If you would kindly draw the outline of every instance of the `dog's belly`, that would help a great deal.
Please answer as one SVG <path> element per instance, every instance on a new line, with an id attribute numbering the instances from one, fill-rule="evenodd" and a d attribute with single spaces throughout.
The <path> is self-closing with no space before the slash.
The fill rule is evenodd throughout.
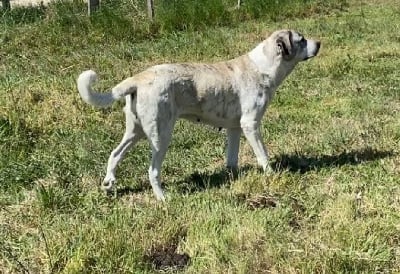
<path id="1" fill-rule="evenodd" d="M 204 123 L 215 127 L 230 128 L 240 126 L 241 109 L 240 100 L 238 96 L 232 92 L 228 92 L 225 90 L 220 90 L 222 91 L 206 92 L 200 98 L 198 97 L 190 102 L 192 103 L 188 105 L 188 102 L 180 104 L 179 117 L 198 123 Z"/>
<path id="2" fill-rule="evenodd" d="M 202 123 L 210 125 L 214 127 L 223 128 L 229 128 L 240 127 L 240 118 L 223 119 L 223 118 L 218 117 L 210 115 L 205 115 L 187 114 L 183 114 L 179 117 L 196 123 Z"/>

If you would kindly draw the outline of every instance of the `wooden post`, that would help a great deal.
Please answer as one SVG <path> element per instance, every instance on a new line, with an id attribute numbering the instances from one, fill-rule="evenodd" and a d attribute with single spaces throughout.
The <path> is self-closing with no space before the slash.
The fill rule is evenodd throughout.
<path id="1" fill-rule="evenodd" d="M 148 15 L 151 21 L 153 21 L 154 17 L 154 1 L 152 0 L 147 0 L 147 5 Z"/>
<path id="2" fill-rule="evenodd" d="M 97 10 L 100 4 L 100 0 L 88 0 L 88 13 L 89 17 L 95 10 Z"/>
<path id="3" fill-rule="evenodd" d="M 10 0 L 2 0 L 2 7 L 5 11 L 6 10 L 10 9 L 11 5 L 10 7 Z"/>

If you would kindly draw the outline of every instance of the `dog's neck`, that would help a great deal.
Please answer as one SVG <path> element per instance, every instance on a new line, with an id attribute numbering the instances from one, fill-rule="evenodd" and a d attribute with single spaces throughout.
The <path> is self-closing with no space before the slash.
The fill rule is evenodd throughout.
<path id="1" fill-rule="evenodd" d="M 248 53 L 248 57 L 254 65 L 257 72 L 263 75 L 264 79 L 266 77 L 270 79 L 270 88 L 279 86 L 286 76 L 290 73 L 294 66 L 287 67 L 280 65 L 280 61 L 279 63 L 273 56 L 277 53 L 269 51 L 273 51 L 276 49 L 273 47 L 267 47 L 268 40 L 264 40 L 258 46 Z"/>
<path id="2" fill-rule="evenodd" d="M 265 49 L 265 41 L 264 41 L 251 51 L 248 54 L 248 55 L 250 59 L 254 64 L 258 72 L 269 75 L 274 72 L 275 66 L 273 58 L 269 58 L 266 54 Z"/>

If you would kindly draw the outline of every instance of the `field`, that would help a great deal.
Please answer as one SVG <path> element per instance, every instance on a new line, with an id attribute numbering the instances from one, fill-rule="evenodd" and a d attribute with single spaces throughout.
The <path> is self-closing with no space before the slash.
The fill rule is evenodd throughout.
<path id="1" fill-rule="evenodd" d="M 133 0 L 124 2 L 127 7 L 110 7 L 112 1 L 105 1 L 101 12 L 90 19 L 85 16 L 85 5 L 76 0 L 77 5 L 58 3 L 38 7 L 18 8 L 0 15 L 0 273 L 355 273 L 400 273 L 400 7 L 395 0 L 360 0 L 315 2 L 307 0 L 307 8 L 302 8 L 299 0 L 293 9 L 280 14 L 278 8 L 270 10 L 271 16 L 262 15 L 247 7 L 245 14 L 233 11 L 209 14 L 210 18 L 226 15 L 227 21 L 177 20 L 165 10 L 155 10 L 160 19 L 150 24 L 146 18 L 145 9 Z M 298 66 L 279 89 L 263 120 L 262 133 L 270 153 L 274 174 L 266 175 L 258 169 L 253 152 L 245 140 L 241 140 L 240 169 L 237 175 L 224 169 L 225 133 L 214 128 L 182 121 L 178 123 L 164 164 L 162 176 L 168 202 L 156 202 L 147 178 L 150 149 L 145 140 L 133 148 L 119 167 L 117 174 L 118 190 L 112 195 L 106 196 L 99 188 L 110 152 L 119 142 L 124 131 L 123 103 L 117 103 L 110 109 L 99 110 L 85 104 L 77 93 L 76 78 L 84 69 L 94 69 L 101 77 L 96 89 L 106 90 L 125 78 L 154 64 L 177 62 L 212 62 L 232 58 L 247 52 L 272 31 L 288 27 L 323 41 L 319 56 Z M 117 15 L 123 9 L 124 16 Z"/>

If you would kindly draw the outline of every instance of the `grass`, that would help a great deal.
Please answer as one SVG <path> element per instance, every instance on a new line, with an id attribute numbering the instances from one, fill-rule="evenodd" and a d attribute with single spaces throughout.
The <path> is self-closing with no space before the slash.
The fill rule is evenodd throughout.
<path id="1" fill-rule="evenodd" d="M 199 273 L 400 273 L 400 165 L 399 146 L 400 140 L 399 41 L 400 12 L 396 1 L 348 1 L 340 7 L 312 3 L 294 17 L 244 15 L 232 18 L 230 24 L 182 28 L 148 24 L 138 2 L 130 1 L 132 10 L 137 7 L 137 15 L 127 20 L 125 14 L 118 22 L 118 9 L 105 8 L 92 19 L 85 18 L 83 6 L 54 4 L 47 8 L 23 9 L 1 15 L 0 39 L 0 273 L 152 273 L 161 271 Z M 113 196 L 106 196 L 98 189 L 109 154 L 122 137 L 124 122 L 120 102 L 107 110 L 97 110 L 83 103 L 76 90 L 75 79 L 83 69 L 93 68 L 101 77 L 98 89 L 107 89 L 126 77 L 154 64 L 169 62 L 209 62 L 231 58 L 244 53 L 254 46 L 269 32 L 281 28 L 292 28 L 323 41 L 321 52 L 317 58 L 299 65 L 281 87 L 264 118 L 262 130 L 276 173 L 268 177 L 257 170 L 255 159 L 248 144 L 243 139 L 240 154 L 241 167 L 237 179 L 224 169 L 225 134 L 215 129 L 182 121 L 178 123 L 163 169 L 164 184 L 169 200 L 166 204 L 156 203 L 147 179 L 149 148 L 143 141 L 129 153 L 118 171 L 118 192 Z"/>

